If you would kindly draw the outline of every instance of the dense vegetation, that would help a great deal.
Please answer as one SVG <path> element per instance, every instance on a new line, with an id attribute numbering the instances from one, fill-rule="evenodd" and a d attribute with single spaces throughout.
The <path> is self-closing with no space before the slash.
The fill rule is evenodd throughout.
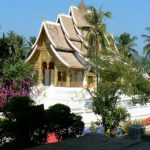
<path id="1" fill-rule="evenodd" d="M 8 33 L 6 34 L 8 35 L 2 35 L 4 36 L 0 38 L 0 107 L 2 107 L 11 97 L 18 96 L 28 96 L 31 91 L 30 87 L 33 85 L 34 81 L 34 79 L 32 73 L 32 66 L 30 66 L 24 63 L 24 61 L 27 55 L 28 50 L 30 49 L 29 47 L 31 46 L 31 42 L 26 42 L 25 38 L 22 36 L 18 35 L 12 31 Z M 30 37 L 31 41 L 33 42 L 33 37 Z"/>
<path id="2" fill-rule="evenodd" d="M 93 99 L 93 103 L 92 108 L 95 113 L 101 115 L 102 119 L 101 123 L 105 126 L 105 131 L 110 130 L 114 130 L 114 128 L 118 126 L 120 122 L 125 120 L 129 115 L 127 111 L 119 105 L 119 97 L 122 93 L 132 97 L 132 103 L 134 104 L 139 103 L 144 104 L 149 101 L 150 93 L 150 82 L 145 76 L 148 72 L 146 66 L 143 70 L 143 62 L 148 63 L 148 60 L 140 61 L 136 59 L 137 52 L 134 48 L 137 44 L 135 43 L 136 37 L 132 36 L 128 33 L 125 32 L 116 38 L 116 42 L 113 38 L 107 31 L 105 22 L 106 18 L 111 18 L 112 14 L 109 12 L 103 12 L 100 8 L 99 12 L 95 7 L 90 7 L 90 11 L 91 11 L 90 15 L 85 13 L 85 18 L 90 25 L 90 26 L 81 27 L 83 31 L 87 31 L 87 35 L 85 37 L 83 45 L 89 50 L 86 56 L 89 60 L 89 70 L 95 73 L 96 77 L 96 81 L 97 85 L 93 92 L 90 92 Z M 82 11 L 84 11 L 86 7 L 80 7 L 80 9 L 84 8 Z M 148 38 L 145 34 L 143 37 Z M 148 69 L 150 67 L 147 65 Z"/>
<path id="3" fill-rule="evenodd" d="M 35 106 L 33 100 L 27 97 L 21 97 L 14 97 L 8 102 L 7 103 L 3 109 L 5 117 L 5 119 L 4 120 L 0 122 L 0 133 L 1 137 L 0 142 L 0 148 L 5 149 L 21 149 L 23 148 L 41 144 L 46 144 L 47 142 L 47 134 L 55 132 L 58 136 L 58 140 L 63 140 L 68 138 L 75 137 L 78 135 L 81 135 L 84 128 L 84 123 L 80 120 L 83 119 L 79 116 L 75 114 L 71 113 L 71 111 L 69 107 L 62 104 L 57 104 L 48 108 L 48 110 L 44 110 L 44 106 L 43 105 Z"/>
<path id="4" fill-rule="evenodd" d="M 7 149 L 18 149 L 24 148 L 36 144 L 46 144 L 47 134 L 53 132 L 57 133 L 59 141 L 60 140 L 73 137 L 82 133 L 84 126 L 80 116 L 71 113 L 70 108 L 61 104 L 54 105 L 47 110 L 44 110 L 43 106 L 35 106 L 33 102 L 29 97 L 29 94 L 34 83 L 34 76 L 32 73 L 32 67 L 24 63 L 25 59 L 31 51 L 31 47 L 35 41 L 35 37 L 31 37 L 29 41 L 26 41 L 24 37 L 16 34 L 12 31 L 0 38 L 0 107 L 4 113 L 5 119 L 0 120 L 0 132 L 1 144 L 5 150 L 8 145 Z M 100 8 L 99 12 L 94 6 L 90 8 L 91 12 L 90 15 L 85 13 L 87 9 L 83 2 L 79 7 L 85 14 L 85 18 L 90 25 L 81 28 L 88 33 L 87 34 L 83 42 L 83 46 L 85 46 L 88 51 L 85 55 L 89 63 L 89 70 L 96 75 L 96 79 L 97 87 L 90 93 L 93 99 L 92 109 L 97 114 L 101 115 L 103 124 L 106 130 L 113 130 L 120 122 L 125 120 L 129 115 L 127 111 L 119 105 L 119 97 L 122 93 L 131 96 L 133 105 L 137 103 L 145 104 L 149 101 L 150 91 L 150 81 L 144 76 L 150 73 L 150 63 L 149 59 L 150 51 L 150 35 L 143 34 L 142 36 L 145 40 L 146 44 L 144 50 L 145 57 L 141 60 L 136 60 L 137 53 L 135 46 L 137 45 L 135 41 L 137 38 L 128 33 L 124 32 L 120 36 L 115 38 L 116 40 L 107 32 L 107 27 L 105 21 L 108 17 L 110 19 L 112 15 L 111 12 L 103 12 Z M 7 143 L 8 138 L 10 142 L 12 143 Z M 145 29 L 149 32 L 149 28 Z"/>

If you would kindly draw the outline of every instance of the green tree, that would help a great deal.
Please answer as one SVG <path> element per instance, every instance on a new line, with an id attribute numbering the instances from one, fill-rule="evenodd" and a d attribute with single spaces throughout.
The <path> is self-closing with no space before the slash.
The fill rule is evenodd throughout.
<path id="1" fill-rule="evenodd" d="M 84 127 L 84 123 L 82 121 L 82 117 L 73 113 L 71 113 L 71 111 L 69 107 L 65 105 L 61 104 L 56 104 L 52 106 L 47 110 L 46 111 L 46 117 L 47 119 L 49 132 L 56 132 L 58 134 L 59 138 L 65 139 L 71 137 L 75 137 L 77 135 L 81 135 L 83 131 Z"/>
<path id="2" fill-rule="evenodd" d="M 13 57 L 14 61 L 16 58 L 16 60 L 21 59 L 19 60 L 24 60 L 26 56 L 26 54 L 28 50 L 29 49 L 30 49 L 26 40 L 23 36 L 19 35 L 12 31 L 9 32 L 5 35 L 4 33 L 2 38 L 1 36 L 0 39 L 0 57 L 1 61 L 4 60 L 4 62 L 7 58 L 12 57 Z M 31 38 L 32 43 L 34 40 L 34 38 Z"/>
<path id="3" fill-rule="evenodd" d="M 101 115 L 102 119 L 102 122 L 106 129 L 110 128 L 113 129 L 117 124 L 118 126 L 119 122 L 124 120 L 128 115 L 126 111 L 122 108 L 117 107 L 118 100 L 118 96 L 117 94 L 119 89 L 122 90 L 126 89 L 126 84 L 124 84 L 122 76 L 123 75 L 123 71 L 127 71 L 126 69 L 128 68 L 122 64 L 114 61 L 110 63 L 110 59 L 106 59 L 108 58 L 106 56 L 105 59 L 101 58 L 97 59 L 98 62 L 96 62 L 102 66 L 97 70 L 101 73 L 100 80 L 98 83 L 98 85 L 97 90 L 96 90 L 92 93 L 93 103 L 93 111 L 97 114 Z M 116 118 L 116 114 L 121 114 L 117 116 L 119 117 Z M 123 110 L 119 112 L 118 113 L 119 110 Z"/>
<path id="4" fill-rule="evenodd" d="M 15 54 L 13 55 L 18 59 L 25 59 L 25 55 L 27 48 L 27 46 L 25 38 L 23 36 L 19 35 L 12 31 L 11 31 L 7 33 L 8 44 L 10 48 L 10 52 Z"/>
<path id="5" fill-rule="evenodd" d="M 97 58 L 97 64 L 94 65 L 100 64 L 99 65 L 98 70 L 101 74 L 100 79 L 98 83 L 98 88 L 92 93 L 91 93 L 93 100 L 93 111 L 97 114 L 101 115 L 102 117 L 102 122 L 106 128 L 106 129 L 109 128 L 113 129 L 115 126 L 119 124 L 119 122 L 125 120 L 128 115 L 127 111 L 124 109 L 119 107 L 119 98 L 120 92 L 132 97 L 133 97 L 133 104 L 138 103 L 144 104 L 149 101 L 150 95 L 150 81 L 144 78 L 143 73 L 133 67 L 132 64 L 127 64 L 117 59 L 116 60 L 111 58 L 107 56 L 105 56 Z"/>
<path id="6" fill-rule="evenodd" d="M 36 40 L 36 37 L 34 36 L 30 36 L 28 42 L 27 40 L 27 45 L 28 49 L 26 53 L 26 57 L 28 57 L 31 53 L 33 49 L 32 47 L 34 44 Z"/>
<path id="7" fill-rule="evenodd" d="M 149 59 L 150 57 L 150 29 L 148 26 L 145 30 L 149 33 L 149 35 L 145 34 L 140 35 L 144 38 L 144 42 L 146 42 L 146 44 L 143 49 L 143 53 L 145 54 L 145 57 Z"/>
<path id="8" fill-rule="evenodd" d="M 33 46 L 36 40 L 36 37 L 34 36 L 30 36 L 28 42 L 27 43 L 30 48 Z"/>
<path id="9" fill-rule="evenodd" d="M 100 8 L 99 11 L 95 8 L 93 7 L 91 7 L 89 8 L 90 12 L 91 13 L 85 13 L 85 18 L 88 24 L 88 25 L 81 28 L 83 30 L 81 31 L 86 31 L 87 33 L 85 37 L 83 42 L 83 46 L 85 46 L 87 50 L 87 54 L 86 57 L 89 58 L 89 66 L 93 69 L 91 69 L 96 75 L 97 84 L 99 79 L 100 75 L 98 71 L 97 73 L 98 67 L 97 69 L 98 65 L 93 65 L 93 63 L 96 63 L 96 57 L 97 57 L 99 53 L 107 53 L 107 49 L 109 45 L 110 46 L 108 41 L 105 21 L 106 18 L 111 18 L 112 16 L 111 12 L 103 12 Z M 87 10 L 85 11 L 87 12 Z"/>
<path id="10" fill-rule="evenodd" d="M 7 119 L 4 123 L 2 121 L 2 124 L 1 129 L 5 129 L 4 134 L 4 138 L 9 135 L 11 136 L 7 138 L 13 137 L 13 141 L 15 148 L 13 149 L 21 149 L 33 145 L 33 141 L 34 141 L 33 137 L 36 130 L 38 127 L 38 129 L 44 124 L 45 118 L 44 106 L 42 105 L 36 106 L 34 105 L 34 101 L 29 98 L 30 97 L 24 97 L 20 96 L 18 97 L 14 97 L 9 101 L 7 103 L 3 109 L 5 116 L 6 120 Z M 9 148 L 12 149 L 12 148 L 13 147 Z M 12 143 L 7 143 L 10 144 Z"/>
<path id="11" fill-rule="evenodd" d="M 5 39 L 5 35 L 4 34 L 2 38 L 0 38 L 0 77 L 2 75 L 3 65 L 4 60 L 5 60 L 9 57 L 11 56 L 8 43 L 6 37 Z"/>
<path id="12" fill-rule="evenodd" d="M 32 74 L 32 70 L 33 70 L 32 66 L 28 65 L 24 63 L 25 53 L 25 52 L 27 48 L 26 41 L 24 37 L 16 34 L 15 32 L 11 31 L 5 36 L 3 33 L 3 37 L 0 38 L 0 87 L 0 94 L 5 95 L 1 97 L 0 98 L 0 107 L 4 107 L 3 106 L 7 100 L 8 101 L 11 97 L 16 96 L 28 96 L 31 91 L 31 88 L 30 88 L 34 83 L 34 77 Z"/>
<path id="13" fill-rule="evenodd" d="M 34 80 L 34 76 L 32 76 L 33 67 L 31 65 L 27 64 L 25 64 L 23 60 L 14 61 L 12 58 L 10 58 L 6 60 L 5 61 L 3 64 L 3 68 L 2 72 L 4 76 L 3 77 L 4 80 L 7 81 L 5 80 L 12 82 L 13 80 L 16 81 L 23 80 L 27 78 L 33 78 Z"/>
<path id="14" fill-rule="evenodd" d="M 146 79 L 145 79 L 141 70 L 137 69 L 133 66 L 133 59 L 130 60 L 132 63 L 128 63 L 129 58 L 133 57 L 133 54 L 137 53 L 135 49 L 134 49 L 136 37 L 132 37 L 129 33 L 123 33 L 118 39 L 118 46 L 119 52 L 115 53 L 117 52 L 110 46 L 114 43 L 114 40 L 109 41 L 110 39 L 106 30 L 105 18 L 112 16 L 110 12 L 103 13 L 100 9 L 99 13 L 95 8 L 91 7 L 91 12 L 86 14 L 85 17 L 89 25 L 85 27 L 81 27 L 83 31 L 87 31 L 87 35 L 86 35 L 84 40 L 84 44 L 87 49 L 88 53 L 87 57 L 89 58 L 89 63 L 91 70 L 96 74 L 97 78 L 97 87 L 91 94 L 93 99 L 93 103 L 92 107 L 94 112 L 102 116 L 102 122 L 106 128 L 112 129 L 122 121 L 129 115 L 127 111 L 123 108 L 119 107 L 118 102 L 119 95 L 119 91 L 125 94 L 130 96 L 137 95 L 137 96 L 133 98 L 133 103 L 134 103 L 139 102 L 143 104 L 147 102 L 149 98 L 150 90 L 149 85 L 150 87 L 150 82 Z M 136 102 L 135 101 L 136 98 Z"/>
<path id="15" fill-rule="evenodd" d="M 90 13 L 86 13 L 85 16 L 86 21 L 90 24 L 81 28 L 82 30 L 87 32 L 87 33 L 84 39 L 84 43 L 83 43 L 86 47 L 88 52 L 87 55 L 89 57 L 96 55 L 101 51 L 107 47 L 108 43 L 106 36 L 107 36 L 106 29 L 105 19 L 107 18 L 111 18 L 112 16 L 111 12 L 104 12 L 100 9 L 98 12 L 94 7 L 89 7 Z"/>
<path id="16" fill-rule="evenodd" d="M 138 38 L 135 36 L 132 37 L 131 34 L 124 32 L 118 37 L 116 37 L 116 44 L 118 48 L 119 52 L 123 54 L 123 57 L 125 57 L 125 59 L 130 59 L 135 57 L 133 56 L 138 54 L 138 52 L 133 48 L 138 45 L 135 43 L 135 40 Z"/>
<path id="17" fill-rule="evenodd" d="M 6 39 L 4 33 L 2 38 L 0 38 L 0 59 L 4 59 L 5 57 L 5 59 L 11 56 L 10 52 L 7 38 Z"/>

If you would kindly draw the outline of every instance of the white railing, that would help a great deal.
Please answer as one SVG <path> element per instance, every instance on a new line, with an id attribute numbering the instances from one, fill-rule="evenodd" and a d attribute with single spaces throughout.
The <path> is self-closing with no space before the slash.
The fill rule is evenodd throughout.
<path id="1" fill-rule="evenodd" d="M 36 103 L 39 104 L 44 104 L 44 108 L 47 109 L 48 107 L 58 103 L 61 103 L 66 105 L 70 107 L 72 112 L 74 112 L 81 115 L 83 117 L 83 121 L 88 124 L 92 121 L 96 121 L 97 117 L 89 108 L 90 108 L 92 101 L 91 99 L 90 101 L 90 96 L 87 91 L 83 88 L 76 88 L 58 87 L 44 87 L 40 89 L 41 95 L 37 96 L 34 97 Z M 138 104 L 134 106 L 132 106 L 130 105 L 131 101 L 131 98 L 127 96 L 123 95 L 122 96 L 119 102 L 118 103 L 119 106 L 122 106 L 126 108 L 130 114 L 132 120 L 137 119 L 143 119 L 149 117 L 150 117 L 150 103 L 145 104 L 147 105 L 142 105 Z"/>

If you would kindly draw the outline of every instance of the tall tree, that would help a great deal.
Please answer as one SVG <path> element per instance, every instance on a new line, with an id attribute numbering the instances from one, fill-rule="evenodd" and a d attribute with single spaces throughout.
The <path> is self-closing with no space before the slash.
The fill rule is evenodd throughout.
<path id="1" fill-rule="evenodd" d="M 10 51 L 13 53 L 15 53 L 15 56 L 20 59 L 25 59 L 25 53 L 27 49 L 27 46 L 25 38 L 23 36 L 19 35 L 12 31 L 11 31 L 7 33 L 8 44 L 10 48 Z"/>
<path id="2" fill-rule="evenodd" d="M 116 44 L 120 53 L 122 53 L 125 58 L 130 58 L 128 59 L 133 58 L 135 57 L 133 56 L 138 54 L 138 52 L 133 48 L 138 45 L 135 43 L 135 40 L 138 38 L 135 36 L 131 36 L 131 34 L 124 32 L 118 37 L 116 37 Z"/>
<path id="3" fill-rule="evenodd" d="M 0 107 L 4 106 L 7 101 L 12 97 L 17 96 L 29 96 L 30 91 L 31 93 L 31 88 L 29 88 L 33 85 L 34 81 L 32 73 L 32 66 L 30 66 L 24 63 L 25 53 L 25 52 L 27 48 L 27 43 L 24 37 L 16 34 L 15 32 L 11 31 L 9 33 L 0 38 L 0 96 Z"/>
<path id="4" fill-rule="evenodd" d="M 150 27 L 148 27 L 145 29 L 149 34 L 147 35 L 148 34 L 144 34 L 140 35 L 144 38 L 144 42 L 146 42 L 146 44 L 143 49 L 143 53 L 145 54 L 145 57 L 149 59 L 150 58 Z"/>
<path id="5" fill-rule="evenodd" d="M 97 85 L 99 87 L 91 93 L 93 101 L 92 106 L 94 112 L 102 117 L 102 124 L 107 128 L 114 129 L 114 127 L 119 125 L 119 122 L 125 120 L 128 115 L 127 111 L 123 108 L 119 107 L 119 96 L 123 93 L 126 95 L 133 97 L 132 101 L 130 101 L 134 104 L 138 103 L 145 104 L 149 101 L 150 95 L 150 81 L 144 77 L 143 73 L 139 70 L 135 69 L 132 64 L 132 63 L 128 64 L 122 61 L 116 59 L 116 60 L 106 56 L 101 57 L 97 58 L 97 63 L 93 64 L 96 66 L 98 65 L 101 67 L 97 67 L 97 72 L 101 72 L 100 76 L 101 80 L 100 79 Z"/>
<path id="6" fill-rule="evenodd" d="M 87 22 L 87 26 L 85 26 L 81 27 L 82 31 L 86 31 L 86 36 L 84 37 L 83 46 L 85 46 L 87 50 L 87 52 L 86 57 L 89 58 L 89 66 L 93 69 L 91 69 L 96 75 L 96 82 L 97 84 L 100 77 L 100 73 L 96 71 L 98 70 L 97 69 L 98 65 L 94 65 L 92 64 L 96 62 L 96 58 L 100 52 L 106 52 L 107 46 L 109 45 L 107 37 L 106 27 L 105 20 L 106 18 L 110 18 L 112 17 L 112 13 L 110 12 L 103 12 L 101 8 L 99 10 L 95 9 L 97 8 L 91 7 L 83 13 L 85 13 L 85 18 Z"/>
<path id="7" fill-rule="evenodd" d="M 84 45 L 89 45 L 87 46 L 88 54 L 86 54 L 90 57 L 95 54 L 96 56 L 100 50 L 105 49 L 106 49 L 108 42 L 106 38 L 107 34 L 106 32 L 106 28 L 105 19 L 107 18 L 111 18 L 112 16 L 111 12 L 104 12 L 100 9 L 99 11 L 94 8 L 95 7 L 91 7 L 89 8 L 90 12 L 85 15 L 85 18 L 86 20 L 89 24 L 89 26 L 86 26 L 82 27 L 82 30 L 87 31 L 87 33 L 84 40 Z"/>
<path id="8" fill-rule="evenodd" d="M 30 36 L 28 41 L 27 42 L 27 46 L 28 48 L 26 52 L 26 57 L 28 57 L 31 53 L 33 49 L 32 47 L 34 44 L 36 40 L 36 37 L 34 36 Z"/>
<path id="9" fill-rule="evenodd" d="M 36 40 L 36 37 L 34 36 L 30 36 L 28 42 L 27 43 L 30 48 L 33 46 Z"/>

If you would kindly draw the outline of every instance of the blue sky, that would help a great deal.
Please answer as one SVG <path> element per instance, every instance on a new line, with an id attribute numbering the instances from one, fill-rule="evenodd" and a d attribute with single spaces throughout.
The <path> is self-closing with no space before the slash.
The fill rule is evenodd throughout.
<path id="1" fill-rule="evenodd" d="M 6 33 L 11 30 L 15 31 L 17 34 L 21 34 L 27 38 L 32 35 L 37 36 L 38 33 L 40 28 L 41 22 L 43 17 L 48 20 L 55 21 L 59 12 L 68 13 L 69 7 L 71 5 L 75 5 L 77 6 L 79 4 L 80 0 L 1 0 L 0 5 L 0 34 L 1 36 L 3 32 Z M 113 18 L 109 21 L 107 21 L 107 25 L 108 29 L 109 32 L 114 34 L 115 35 L 119 35 L 123 32 L 128 32 L 132 34 L 133 35 L 138 37 L 137 41 L 138 45 L 137 49 L 141 53 L 143 46 L 143 39 L 139 36 L 144 33 L 148 34 L 145 31 L 145 27 L 150 27 L 150 17 L 149 19 L 150 11 L 150 0 L 85 0 L 85 3 L 89 6 L 95 6 L 96 8 L 100 8 L 102 4 L 103 6 L 103 10 L 106 11 L 111 11 L 113 15 Z"/>

